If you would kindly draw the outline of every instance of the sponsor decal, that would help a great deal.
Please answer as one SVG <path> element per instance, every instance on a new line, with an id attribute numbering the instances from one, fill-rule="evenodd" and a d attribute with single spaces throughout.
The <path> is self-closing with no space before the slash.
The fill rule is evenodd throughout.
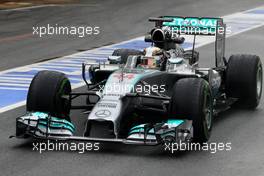
<path id="1" fill-rule="evenodd" d="M 119 74 L 115 74 L 113 77 L 120 79 L 123 79 L 121 78 L 126 79 L 133 79 L 134 78 L 134 74 L 128 74 L 122 73 L 124 74 L 120 73 Z"/>
<path id="2" fill-rule="evenodd" d="M 116 97 L 121 96 L 123 95 L 121 94 L 111 94 L 107 93 L 102 95 L 107 96 L 118 96 Z M 110 100 L 113 101 L 115 100 Z"/>
<path id="3" fill-rule="evenodd" d="M 117 104 L 113 103 L 98 103 L 97 105 L 98 107 L 107 108 L 116 108 L 117 106 Z"/>
<path id="4" fill-rule="evenodd" d="M 100 110 L 98 111 L 94 114 L 98 117 L 104 117 L 102 118 L 108 117 L 112 114 L 111 113 L 109 110 Z"/>

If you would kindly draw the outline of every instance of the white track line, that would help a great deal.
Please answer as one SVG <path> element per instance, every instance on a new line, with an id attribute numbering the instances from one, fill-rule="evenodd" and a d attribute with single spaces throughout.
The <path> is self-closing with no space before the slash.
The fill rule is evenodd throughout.
<path id="1" fill-rule="evenodd" d="M 11 87 L 1 87 L 0 85 L 0 89 L 3 90 L 13 90 L 22 91 L 20 90 L 25 91 L 29 90 L 28 89 L 28 86 L 27 88 L 23 88 Z"/>

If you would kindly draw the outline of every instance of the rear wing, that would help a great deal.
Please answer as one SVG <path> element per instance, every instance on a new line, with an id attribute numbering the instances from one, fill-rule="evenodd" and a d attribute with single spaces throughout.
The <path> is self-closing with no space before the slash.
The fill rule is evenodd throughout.
<path id="1" fill-rule="evenodd" d="M 198 35 L 215 35 L 219 30 L 223 30 L 223 19 L 221 18 L 207 17 L 190 17 L 172 16 L 162 16 L 163 19 L 171 19 L 173 20 L 169 22 L 167 21 L 162 22 L 162 26 L 166 26 L 171 28 L 174 32 L 181 34 Z"/>
<path id="2" fill-rule="evenodd" d="M 150 18 L 149 21 L 154 22 L 155 22 L 155 27 L 158 28 L 164 28 L 168 27 L 174 34 L 176 33 L 182 35 L 198 35 L 215 36 L 216 39 L 215 44 L 215 48 L 216 66 L 219 67 L 225 66 L 225 62 L 224 58 L 225 52 L 225 46 L 226 24 L 224 24 L 223 19 L 224 18 L 210 17 L 192 17 L 172 16 L 161 16 L 157 18 Z"/>

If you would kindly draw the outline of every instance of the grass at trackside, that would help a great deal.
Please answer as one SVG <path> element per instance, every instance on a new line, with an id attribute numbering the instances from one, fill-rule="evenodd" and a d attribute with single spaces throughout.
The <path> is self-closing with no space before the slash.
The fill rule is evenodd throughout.
<path id="1" fill-rule="evenodd" d="M 27 7 L 39 5 L 50 4 L 59 4 L 76 3 L 80 0 L 0 0 L 0 10 L 3 9 L 11 9 L 16 8 Z"/>

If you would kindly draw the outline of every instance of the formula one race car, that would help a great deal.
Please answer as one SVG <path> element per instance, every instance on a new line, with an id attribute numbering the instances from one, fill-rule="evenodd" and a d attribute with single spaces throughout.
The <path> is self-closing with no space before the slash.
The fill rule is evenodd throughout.
<path id="1" fill-rule="evenodd" d="M 27 99 L 27 114 L 16 119 L 16 137 L 20 138 L 31 137 L 44 139 L 98 141 L 105 142 L 118 142 L 128 144 L 156 145 L 168 142 L 197 142 L 202 143 L 208 141 L 212 130 L 213 116 L 228 109 L 235 103 L 241 107 L 254 109 L 258 106 L 262 92 L 262 66 L 260 58 L 255 55 L 232 55 L 227 62 L 224 56 L 225 38 L 225 25 L 222 18 L 211 18 L 165 16 L 157 18 L 149 18 L 156 24 L 154 29 L 145 37 L 145 42 L 151 42 L 152 46 L 141 51 L 130 49 L 117 49 L 109 59 L 103 63 L 89 60 L 83 64 L 83 78 L 88 90 L 84 92 L 72 92 L 69 80 L 63 73 L 52 71 L 41 71 L 35 75 L 30 86 Z M 215 37 L 215 60 L 216 66 L 212 68 L 198 68 L 199 54 L 195 49 L 195 35 L 205 35 Z M 70 114 L 70 109 L 84 109 L 90 112 L 87 119 L 83 136 L 74 136 L 75 126 L 71 121 Z M 181 35 L 194 35 L 193 49 L 185 51 L 181 46 L 185 39 Z M 86 96 L 85 106 L 72 106 L 72 100 L 79 96 Z"/>

